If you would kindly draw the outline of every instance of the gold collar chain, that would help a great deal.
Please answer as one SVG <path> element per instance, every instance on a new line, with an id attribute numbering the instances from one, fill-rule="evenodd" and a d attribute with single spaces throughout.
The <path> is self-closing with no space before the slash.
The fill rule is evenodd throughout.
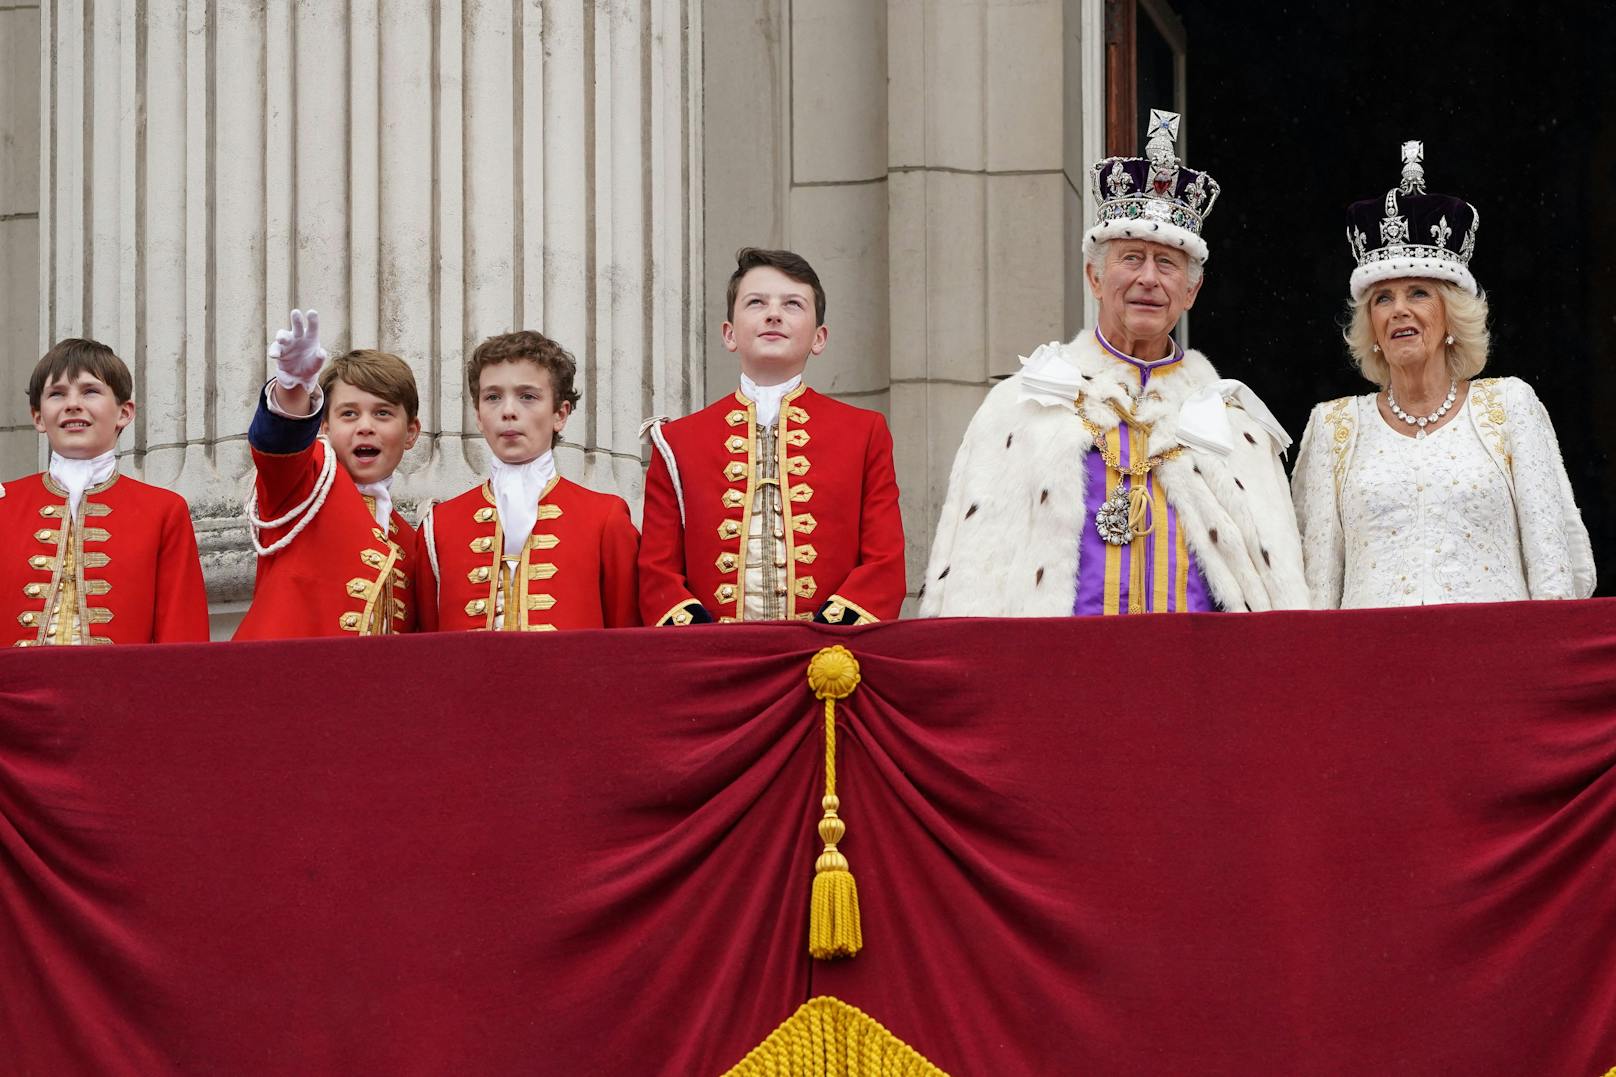
<path id="1" fill-rule="evenodd" d="M 1110 469 L 1134 478 L 1144 477 L 1161 464 L 1171 460 L 1182 454 L 1183 446 L 1175 445 L 1141 462 L 1122 466 L 1119 454 L 1111 450 L 1106 438 L 1108 431 L 1089 420 L 1079 409 L 1078 417 L 1092 437 L 1094 445 Z M 1135 426 L 1148 436 L 1150 428 L 1135 422 Z"/>

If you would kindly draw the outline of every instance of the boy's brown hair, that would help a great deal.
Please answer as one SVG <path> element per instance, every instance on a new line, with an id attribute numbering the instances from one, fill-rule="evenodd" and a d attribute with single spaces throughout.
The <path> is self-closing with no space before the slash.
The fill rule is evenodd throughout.
<path id="1" fill-rule="evenodd" d="M 394 354 L 370 349 L 355 349 L 326 364 L 319 376 L 318 385 L 327 398 L 338 380 L 403 408 L 408 422 L 417 419 L 419 396 L 413 371 L 403 359 Z"/>
<path id="2" fill-rule="evenodd" d="M 480 375 L 486 367 L 503 363 L 527 360 L 550 374 L 554 399 L 557 410 L 564 404 L 576 406 L 581 396 L 574 386 L 577 368 L 575 359 L 555 341 L 536 331 L 519 330 L 486 339 L 474 349 L 467 363 L 467 384 L 474 402 L 480 394 Z M 559 444 L 561 437 L 559 431 L 554 435 L 553 444 Z"/>
<path id="3" fill-rule="evenodd" d="M 814 297 L 816 326 L 824 324 L 827 302 L 826 294 L 815 271 L 805 258 L 789 250 L 776 250 L 745 247 L 736 253 L 737 267 L 729 279 L 726 304 L 727 320 L 734 321 L 734 308 L 741 280 L 750 270 L 761 267 L 773 267 L 791 280 L 810 286 Z"/>
<path id="4" fill-rule="evenodd" d="M 110 347 L 97 341 L 81 338 L 65 338 L 54 345 L 37 363 L 30 377 L 27 389 L 30 411 L 40 411 L 44 389 L 60 379 L 72 379 L 83 373 L 88 373 L 108 386 L 120 405 L 132 399 L 133 386 L 131 372 Z"/>

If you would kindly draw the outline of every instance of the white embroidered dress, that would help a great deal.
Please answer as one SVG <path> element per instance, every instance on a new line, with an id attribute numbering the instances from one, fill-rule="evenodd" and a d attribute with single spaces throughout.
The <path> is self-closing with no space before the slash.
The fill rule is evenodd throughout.
<path id="1" fill-rule="evenodd" d="M 1548 416 L 1528 384 L 1512 378 L 1474 382 L 1462 413 L 1422 441 L 1397 433 L 1379 413 L 1374 394 L 1328 402 L 1313 409 L 1292 484 L 1310 593 L 1316 608 L 1354 608 L 1589 596 L 1594 586 L 1591 547 L 1571 492 Z"/>

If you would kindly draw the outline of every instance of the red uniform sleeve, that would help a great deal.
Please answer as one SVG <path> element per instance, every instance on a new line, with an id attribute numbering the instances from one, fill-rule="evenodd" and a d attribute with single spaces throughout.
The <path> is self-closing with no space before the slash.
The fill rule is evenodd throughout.
<path id="1" fill-rule="evenodd" d="M 416 613 L 416 632 L 439 631 L 438 580 L 433 568 L 434 562 L 433 553 L 429 546 L 435 539 L 434 529 L 431 524 L 433 512 L 436 506 L 432 506 L 421 518 L 415 532 L 413 596 Z"/>
<path id="2" fill-rule="evenodd" d="M 659 450 L 653 449 L 646 485 L 638 562 L 639 608 L 644 624 L 657 625 L 682 607 L 700 607 L 699 601 L 689 590 L 685 570 L 685 552 L 684 531 L 678 501 L 667 466 Z"/>
<path id="3" fill-rule="evenodd" d="M 886 422 L 876 415 L 866 445 L 862 499 L 859 520 L 859 555 L 857 564 L 827 603 L 827 607 L 839 601 L 864 616 L 885 620 L 898 618 L 906 591 L 905 545 L 893 459 L 893 442 Z"/>
<path id="4" fill-rule="evenodd" d="M 265 520 L 279 519 L 309 497 L 318 478 L 323 460 L 324 446 L 317 442 L 303 450 L 285 455 L 265 452 L 253 447 L 252 456 L 256 469 L 255 485 L 259 518 Z M 292 524 L 282 528 L 266 529 L 259 540 L 267 546 L 280 538 Z"/>
<path id="5" fill-rule="evenodd" d="M 627 505 L 621 498 L 614 498 L 601 530 L 600 567 L 601 606 L 605 627 L 637 627 L 643 623 L 639 606 L 637 559 L 639 550 L 639 535 L 632 522 Z"/>
<path id="6" fill-rule="evenodd" d="M 159 555 L 157 559 L 153 617 L 153 642 L 205 642 L 209 640 L 209 618 L 207 598 L 194 529 L 186 501 L 176 496 L 164 517 Z"/>

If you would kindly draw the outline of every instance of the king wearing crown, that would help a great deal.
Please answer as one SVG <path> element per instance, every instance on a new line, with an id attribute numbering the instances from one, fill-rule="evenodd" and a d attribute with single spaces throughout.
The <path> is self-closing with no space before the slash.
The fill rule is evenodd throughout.
<path id="1" fill-rule="evenodd" d="M 1144 158 L 1107 157 L 1089 173 L 1096 221 L 1084 236 L 1084 276 L 1098 304 L 1098 322 L 1066 343 L 1051 342 L 1022 360 L 1022 370 L 993 389 L 974 416 L 955 460 L 922 591 L 922 615 L 1045 616 L 1306 608 L 1308 598 L 1299 543 L 1280 453 L 1291 441 L 1255 393 L 1237 381 L 1220 378 L 1204 354 L 1178 346 L 1172 331 L 1197 297 L 1209 252 L 1201 229 L 1220 192 L 1211 176 L 1185 167 L 1176 155 L 1179 116 L 1152 110 Z"/>

